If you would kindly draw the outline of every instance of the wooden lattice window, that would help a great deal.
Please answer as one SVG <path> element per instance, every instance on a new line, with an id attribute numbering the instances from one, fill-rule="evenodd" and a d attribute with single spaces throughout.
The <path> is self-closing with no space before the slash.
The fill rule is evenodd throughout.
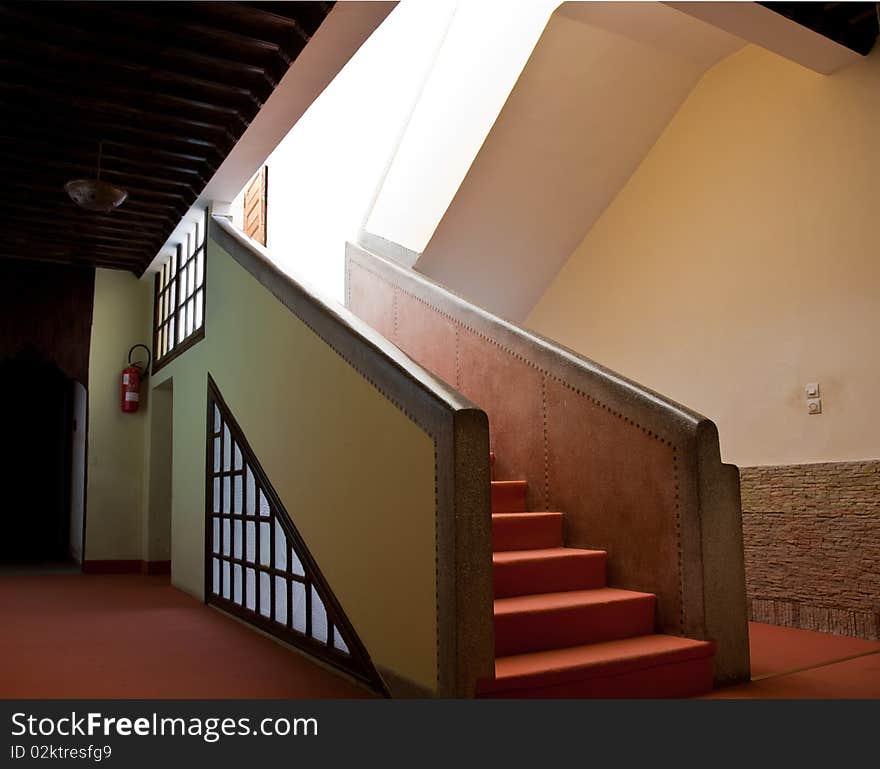
<path id="1" fill-rule="evenodd" d="M 155 360 L 154 371 L 186 350 L 204 337 L 206 278 L 206 248 L 208 219 L 207 212 L 203 221 L 194 223 L 181 243 L 177 246 L 175 254 L 166 260 L 156 277 L 155 284 L 154 325 L 154 346 Z"/>
<path id="2" fill-rule="evenodd" d="M 211 377 L 208 384 L 205 573 L 205 600 L 343 670 L 382 693 L 385 689 L 363 646 L 274 490 Z"/>
<path id="3" fill-rule="evenodd" d="M 251 238 L 265 246 L 267 242 L 267 213 L 268 191 L 268 166 L 263 166 L 250 183 L 245 192 L 243 204 L 244 208 L 244 232 Z"/>

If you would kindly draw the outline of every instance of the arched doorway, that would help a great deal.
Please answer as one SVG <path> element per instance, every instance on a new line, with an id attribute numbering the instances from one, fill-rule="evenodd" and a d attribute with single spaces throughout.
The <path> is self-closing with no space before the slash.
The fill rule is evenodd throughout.
<path id="1" fill-rule="evenodd" d="M 55 365 L 28 349 L 0 364 L 0 424 L 4 425 L 0 438 L 0 481 L 2 528 L 0 539 L 0 564 L 32 564 L 66 562 L 71 561 L 71 499 L 74 423 L 74 383 Z"/>

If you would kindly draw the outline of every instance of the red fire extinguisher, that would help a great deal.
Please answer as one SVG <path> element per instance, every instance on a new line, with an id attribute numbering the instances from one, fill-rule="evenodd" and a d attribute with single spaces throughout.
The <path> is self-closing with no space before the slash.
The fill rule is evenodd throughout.
<path id="1" fill-rule="evenodd" d="M 138 411 L 140 398 L 140 380 L 148 373 L 151 357 L 150 350 L 146 345 L 136 344 L 129 351 L 128 359 L 129 365 L 122 370 L 121 393 L 121 408 L 123 413 L 132 413 Z M 147 364 L 132 363 L 132 352 L 139 347 L 143 347 L 147 352 Z"/>

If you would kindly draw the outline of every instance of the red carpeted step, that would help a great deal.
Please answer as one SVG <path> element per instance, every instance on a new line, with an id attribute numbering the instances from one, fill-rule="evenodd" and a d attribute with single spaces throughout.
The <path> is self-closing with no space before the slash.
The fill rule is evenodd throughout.
<path id="1" fill-rule="evenodd" d="M 605 587 L 605 551 L 584 550 L 572 548 L 558 547 L 552 548 L 497 552 L 493 554 L 495 598 Z"/>
<path id="2" fill-rule="evenodd" d="M 494 552 L 503 551 L 561 547 L 563 543 L 562 514 L 557 512 L 547 512 L 543 513 L 501 513 L 492 515 L 493 547 Z"/>
<path id="3" fill-rule="evenodd" d="M 520 480 L 512 481 L 491 481 L 491 513 L 503 513 L 524 512 L 526 508 L 526 498 L 527 482 Z"/>
<path id="4" fill-rule="evenodd" d="M 495 599 L 494 606 L 495 641 L 496 656 L 504 656 L 651 634 L 654 629 L 655 595 L 611 588 L 589 589 Z"/>
<path id="5" fill-rule="evenodd" d="M 647 635 L 638 637 L 502 657 L 496 660 L 496 679 L 479 683 L 478 696 L 522 698 L 530 697 L 685 697 L 698 695 L 712 690 L 712 658 L 715 648 L 714 643 L 664 635 Z"/>

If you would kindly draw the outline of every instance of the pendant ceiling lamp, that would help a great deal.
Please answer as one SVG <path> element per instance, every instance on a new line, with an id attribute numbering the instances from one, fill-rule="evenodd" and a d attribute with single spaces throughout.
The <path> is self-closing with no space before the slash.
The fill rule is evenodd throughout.
<path id="1" fill-rule="evenodd" d="M 80 179 L 68 181 L 65 185 L 65 190 L 75 204 L 86 210 L 97 212 L 108 212 L 120 206 L 128 197 L 127 191 L 106 182 L 100 180 L 102 147 L 102 143 L 99 143 L 97 174 L 96 179 Z"/>

